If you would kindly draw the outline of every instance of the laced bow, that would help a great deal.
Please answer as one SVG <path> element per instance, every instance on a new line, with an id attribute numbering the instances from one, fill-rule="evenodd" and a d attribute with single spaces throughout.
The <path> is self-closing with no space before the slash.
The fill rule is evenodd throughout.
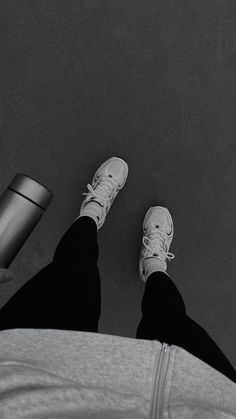
<path id="1" fill-rule="evenodd" d="M 110 202 L 111 204 L 114 199 L 115 192 L 114 187 L 115 182 L 113 178 L 105 175 L 103 175 L 103 177 L 99 182 L 99 183 L 94 186 L 94 190 L 93 188 L 90 184 L 86 184 L 88 189 L 90 191 L 82 194 L 88 196 L 97 198 L 100 203 L 102 200 L 102 204 L 106 206 L 109 201 L 112 201 Z"/>
<path id="2" fill-rule="evenodd" d="M 165 241 L 167 237 L 166 233 L 162 229 L 158 227 L 159 229 L 155 231 L 150 231 L 149 229 L 147 233 L 148 235 L 143 236 L 143 243 L 146 248 L 145 253 L 145 258 L 149 252 L 151 252 L 151 256 L 155 256 L 160 259 L 164 256 L 165 257 L 169 260 L 171 260 L 176 256 L 172 253 L 167 251 L 167 246 L 165 242 Z M 148 244 L 145 241 L 149 242 L 151 244 L 151 248 Z"/>

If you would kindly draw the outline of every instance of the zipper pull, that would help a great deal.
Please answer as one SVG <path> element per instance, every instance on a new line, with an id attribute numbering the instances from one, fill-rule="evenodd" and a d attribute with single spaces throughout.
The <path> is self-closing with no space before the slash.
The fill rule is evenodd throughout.
<path id="1" fill-rule="evenodd" d="M 163 343 L 162 345 L 162 349 L 166 352 L 170 346 L 169 344 Z"/>

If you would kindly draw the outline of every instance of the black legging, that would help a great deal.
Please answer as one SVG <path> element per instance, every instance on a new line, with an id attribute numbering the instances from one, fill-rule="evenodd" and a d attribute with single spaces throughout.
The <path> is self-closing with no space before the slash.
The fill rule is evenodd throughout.
<path id="1" fill-rule="evenodd" d="M 57 329 L 79 331 L 98 332 L 98 324 L 101 312 L 101 289 L 100 278 L 97 264 L 99 253 L 97 238 L 97 226 L 92 218 L 83 216 L 77 219 L 64 235 L 58 245 L 52 262 L 42 269 L 15 293 L 0 311 L 0 330 L 20 328 Z M 187 315 L 184 302 L 177 288 L 169 276 L 162 272 L 154 272 L 148 277 L 142 302 L 142 318 L 137 330 L 136 339 L 149 339 L 176 345 L 181 347 L 222 373 L 236 383 L 236 372 L 223 353 L 205 330 Z"/>

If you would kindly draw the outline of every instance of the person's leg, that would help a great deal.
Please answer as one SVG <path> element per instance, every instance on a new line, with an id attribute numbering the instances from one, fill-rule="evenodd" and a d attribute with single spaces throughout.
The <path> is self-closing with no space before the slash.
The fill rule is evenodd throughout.
<path id="1" fill-rule="evenodd" d="M 99 273 L 97 263 L 99 252 L 97 238 L 97 226 L 94 220 L 89 217 L 79 217 L 72 225 L 63 236 L 58 245 L 52 262 L 40 271 L 17 291 L 0 311 L 0 329 L 29 328 L 55 329 L 98 332 L 98 324 L 101 312 L 101 289 Z"/>
<path id="2" fill-rule="evenodd" d="M 163 272 L 156 271 L 147 278 L 144 295 L 142 301 L 142 318 L 137 330 L 136 335 L 137 339 L 157 340 L 163 343 L 172 344 L 181 347 L 214 368 L 222 373 L 236 383 L 236 372 L 223 353 L 213 340 L 204 329 L 189 317 L 186 312 L 186 307 L 179 291 L 169 276 Z"/>

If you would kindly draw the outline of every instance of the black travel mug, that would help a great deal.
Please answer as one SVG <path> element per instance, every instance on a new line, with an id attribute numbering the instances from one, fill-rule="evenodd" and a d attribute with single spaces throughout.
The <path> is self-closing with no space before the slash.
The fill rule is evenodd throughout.
<path id="1" fill-rule="evenodd" d="M 8 268 L 23 245 L 43 215 L 50 204 L 54 195 L 47 187 L 28 176 L 24 174 L 18 173 L 14 178 L 0 198 L 0 268 Z"/>

